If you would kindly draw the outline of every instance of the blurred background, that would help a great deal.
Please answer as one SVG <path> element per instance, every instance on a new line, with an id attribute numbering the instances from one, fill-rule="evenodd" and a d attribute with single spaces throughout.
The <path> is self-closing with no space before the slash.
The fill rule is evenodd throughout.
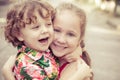
<path id="1" fill-rule="evenodd" d="M 90 55 L 92 62 L 92 66 L 94 74 L 94 80 L 120 80 L 120 57 L 119 59 L 120 55 L 120 0 L 45 0 L 48 1 L 53 5 L 56 6 L 58 3 L 62 1 L 73 2 L 78 5 L 83 9 L 85 10 L 87 17 L 87 23 L 85 40 L 86 44 L 86 49 Z M 0 0 L 0 80 L 4 80 L 1 72 L 1 68 L 2 68 L 4 64 L 11 55 L 16 53 L 16 49 L 11 46 L 11 44 L 8 44 L 6 41 L 5 42 L 3 29 L 6 21 L 6 19 L 5 21 L 6 13 L 10 7 L 10 5 L 11 5 L 17 1 L 23 1 L 21 0 Z"/>

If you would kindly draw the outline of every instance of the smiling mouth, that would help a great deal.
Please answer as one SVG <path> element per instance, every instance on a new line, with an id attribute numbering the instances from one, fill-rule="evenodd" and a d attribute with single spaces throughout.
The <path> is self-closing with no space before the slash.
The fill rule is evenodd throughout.
<path id="1" fill-rule="evenodd" d="M 59 50 L 63 50 L 67 48 L 68 47 L 61 46 L 54 43 L 53 44 L 55 49 Z"/>
<path id="2" fill-rule="evenodd" d="M 47 38 L 43 38 L 39 40 L 40 43 L 44 43 L 48 42 L 49 37 L 45 37 Z"/>

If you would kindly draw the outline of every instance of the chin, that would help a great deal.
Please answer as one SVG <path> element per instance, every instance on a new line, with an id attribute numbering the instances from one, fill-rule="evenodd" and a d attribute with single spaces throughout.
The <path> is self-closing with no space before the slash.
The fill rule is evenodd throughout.
<path id="1" fill-rule="evenodd" d="M 64 55 L 60 53 L 62 52 L 58 52 L 53 50 L 53 54 L 57 57 L 62 57 Z"/>
<path id="2" fill-rule="evenodd" d="M 39 49 L 41 50 L 39 51 L 44 51 L 48 50 L 48 47 L 44 47 Z"/>

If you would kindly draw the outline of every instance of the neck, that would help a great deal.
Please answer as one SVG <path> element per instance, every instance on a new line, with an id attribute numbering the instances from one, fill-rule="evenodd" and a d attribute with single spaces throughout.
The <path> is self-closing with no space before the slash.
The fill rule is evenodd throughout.
<path id="1" fill-rule="evenodd" d="M 60 58 L 59 57 L 60 65 L 61 66 L 66 63 L 68 62 L 64 59 Z"/>

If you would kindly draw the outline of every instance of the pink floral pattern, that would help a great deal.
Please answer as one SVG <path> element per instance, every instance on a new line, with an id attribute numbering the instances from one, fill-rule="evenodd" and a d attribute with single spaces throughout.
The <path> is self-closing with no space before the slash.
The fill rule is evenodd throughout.
<path id="1" fill-rule="evenodd" d="M 18 49 L 18 54 L 16 58 L 15 64 L 13 70 L 16 80 L 56 80 L 59 72 L 59 65 L 57 61 L 58 61 L 57 58 L 54 57 L 52 53 L 50 53 L 50 50 L 48 50 L 44 52 L 38 52 L 29 48 L 25 46 L 19 46 Z"/>

